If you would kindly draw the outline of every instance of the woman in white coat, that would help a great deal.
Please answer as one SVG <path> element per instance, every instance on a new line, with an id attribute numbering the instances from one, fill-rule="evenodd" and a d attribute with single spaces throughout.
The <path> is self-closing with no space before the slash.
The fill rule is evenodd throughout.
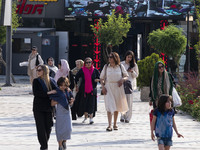
<path id="1" fill-rule="evenodd" d="M 138 77 L 139 73 L 138 67 L 135 60 L 135 56 L 133 52 L 131 51 L 127 51 L 125 55 L 125 61 L 122 61 L 121 64 L 123 64 L 128 73 L 129 77 L 128 75 L 128 80 L 131 81 L 133 90 L 136 90 L 137 86 L 136 79 Z M 130 94 L 126 94 L 126 97 L 129 108 L 129 112 L 128 110 L 126 113 L 121 115 L 121 117 L 120 121 L 122 122 L 129 123 L 131 119 L 132 115 L 132 111 L 133 95 L 134 93 Z"/>
<path id="2" fill-rule="evenodd" d="M 128 75 L 128 74 L 123 65 L 120 65 L 120 60 L 119 56 L 116 52 L 112 52 L 109 56 L 109 64 L 106 64 L 103 69 L 100 76 L 100 79 L 102 87 L 102 93 L 106 96 L 104 97 L 106 110 L 107 112 L 108 122 L 108 126 L 106 129 L 106 131 L 112 131 L 112 116 L 114 113 L 114 121 L 113 128 L 114 130 L 118 130 L 117 123 L 118 112 L 125 113 L 128 111 L 128 106 L 124 89 L 123 82 L 127 79 Z"/>

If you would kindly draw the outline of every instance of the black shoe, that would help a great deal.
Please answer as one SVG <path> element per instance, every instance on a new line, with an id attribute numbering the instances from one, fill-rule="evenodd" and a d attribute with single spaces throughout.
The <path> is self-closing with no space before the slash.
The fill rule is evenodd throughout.
<path id="1" fill-rule="evenodd" d="M 129 123 L 129 121 L 127 120 L 125 120 L 125 123 Z"/>
<path id="2" fill-rule="evenodd" d="M 125 120 L 124 119 L 120 119 L 120 122 L 124 122 Z"/>
<path id="3" fill-rule="evenodd" d="M 63 141 L 62 144 L 64 150 L 66 149 L 66 141 Z"/>

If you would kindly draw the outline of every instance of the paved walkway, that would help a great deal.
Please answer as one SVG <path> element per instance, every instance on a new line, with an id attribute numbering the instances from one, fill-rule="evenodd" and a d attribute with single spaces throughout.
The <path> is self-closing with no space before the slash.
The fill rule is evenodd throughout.
<path id="1" fill-rule="evenodd" d="M 157 150 L 157 143 L 151 140 L 150 135 L 149 117 L 148 115 L 149 109 L 148 102 L 140 102 L 140 92 L 136 91 L 135 94 L 133 104 L 133 117 L 130 123 L 118 123 L 119 131 L 106 132 L 105 130 L 107 126 L 107 119 L 104 104 L 103 96 L 98 96 L 98 110 L 97 115 L 94 119 L 95 124 L 91 125 L 81 123 L 84 118 L 80 118 L 76 121 L 73 121 L 73 128 L 72 139 L 67 144 L 69 150 L 102 150 L 100 149 L 109 150 Z M 1 105 L 0 114 L 0 150 L 12 149 L 13 150 L 39 150 L 39 145 L 37 139 L 35 126 L 32 111 L 32 106 L 33 96 L 28 94 L 32 90 L 27 77 L 24 77 L 16 77 L 17 83 L 10 87 L 1 87 L 0 94 L 0 107 Z M 173 142 L 174 140 L 174 146 L 170 149 L 177 150 L 200 150 L 200 123 L 196 121 L 188 115 L 179 112 L 175 117 L 175 118 L 179 132 L 184 135 L 185 138 L 177 138 L 174 132 Z M 49 144 L 49 150 L 57 150 L 57 143 L 55 133 L 55 128 L 53 127 Z M 0 87 L 4 84 L 3 76 L 0 76 Z"/>

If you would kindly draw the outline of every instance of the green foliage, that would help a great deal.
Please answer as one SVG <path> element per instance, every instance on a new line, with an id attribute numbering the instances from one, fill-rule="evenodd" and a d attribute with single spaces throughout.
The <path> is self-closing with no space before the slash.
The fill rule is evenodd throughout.
<path id="1" fill-rule="evenodd" d="M 140 89 L 141 88 L 145 86 L 150 86 L 150 81 L 153 74 L 155 63 L 158 61 L 162 61 L 163 63 L 163 61 L 159 56 L 158 54 L 152 53 L 151 55 L 144 58 L 145 59 L 140 60 L 137 62 L 139 70 L 139 77 L 137 79 L 137 85 Z"/>
<path id="2" fill-rule="evenodd" d="M 165 30 L 158 29 L 149 34 L 148 41 L 147 41 L 156 51 L 160 53 L 164 53 L 167 55 L 172 57 L 177 64 L 179 63 L 179 60 L 181 56 L 185 51 L 186 47 L 186 38 L 183 34 L 183 33 L 182 29 L 178 28 L 177 27 L 173 25 L 169 25 Z"/>
<path id="3" fill-rule="evenodd" d="M 20 18 L 21 19 L 16 13 L 16 2 L 13 1 L 12 4 L 12 28 L 15 29 L 20 26 L 22 25 L 19 23 Z M 0 34 L 1 32 L 0 37 L 0 45 L 3 45 L 6 41 L 6 27 L 4 26 L 0 26 Z"/>
<path id="4" fill-rule="evenodd" d="M 200 40 L 200 0 L 195 0 L 194 3 L 195 4 L 196 16 L 197 17 L 196 21 L 198 28 L 198 37 Z M 200 61 L 200 41 L 198 41 L 196 45 L 194 47 L 196 51 L 197 56 L 197 60 Z M 198 69 L 199 69 L 200 72 L 200 65 Z"/>
<path id="5" fill-rule="evenodd" d="M 98 38 L 99 39 L 99 43 L 107 45 L 118 46 L 119 46 L 119 44 L 123 43 L 123 37 L 127 37 L 127 34 L 131 26 L 128 15 L 127 14 L 125 18 L 124 19 L 120 13 L 118 17 L 117 17 L 115 13 L 115 10 L 113 10 L 111 15 L 108 16 L 108 19 L 104 24 L 102 19 L 99 19 L 99 21 L 97 24 L 93 25 L 91 25 L 91 28 L 94 33 Z"/>
<path id="6" fill-rule="evenodd" d="M 181 106 L 177 108 L 188 113 L 195 118 L 200 121 L 200 95 L 199 97 L 200 91 L 200 82 L 199 78 L 196 74 L 191 72 L 191 73 L 186 74 L 183 76 L 187 78 L 179 78 L 179 86 L 177 87 L 177 91 L 179 92 L 182 102 L 182 106 Z"/>

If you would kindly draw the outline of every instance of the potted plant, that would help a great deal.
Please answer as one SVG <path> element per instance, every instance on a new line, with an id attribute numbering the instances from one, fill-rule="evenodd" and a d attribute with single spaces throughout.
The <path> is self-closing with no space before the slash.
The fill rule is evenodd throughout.
<path id="1" fill-rule="evenodd" d="M 150 91 L 150 86 L 151 78 L 153 74 L 154 68 L 155 63 L 158 61 L 163 61 L 159 56 L 158 54 L 154 53 L 151 54 L 151 55 L 144 58 L 145 59 L 140 60 L 137 62 L 139 70 L 139 77 L 137 79 L 137 85 L 141 91 L 141 96 L 140 94 L 141 101 L 149 101 L 150 99 L 149 95 Z"/>

